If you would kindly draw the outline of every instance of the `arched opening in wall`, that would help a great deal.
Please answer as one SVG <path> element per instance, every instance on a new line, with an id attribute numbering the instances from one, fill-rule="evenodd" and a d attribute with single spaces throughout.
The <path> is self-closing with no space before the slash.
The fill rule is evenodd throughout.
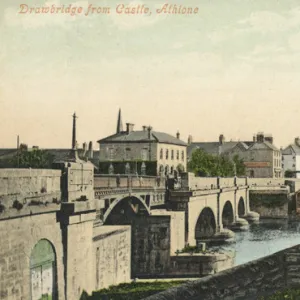
<path id="1" fill-rule="evenodd" d="M 134 220 L 138 217 L 149 216 L 149 211 L 145 203 L 145 202 L 138 198 L 136 197 L 130 196 L 125 198 L 124 198 L 119 201 L 114 206 L 104 221 L 104 225 L 131 225 Z"/>
<path id="2" fill-rule="evenodd" d="M 214 235 L 216 232 L 216 224 L 215 217 L 213 212 L 210 208 L 206 207 L 201 211 L 201 212 L 198 218 L 195 229 L 195 237 L 196 241 L 200 241 L 210 237 Z"/>
<path id="3" fill-rule="evenodd" d="M 245 209 L 245 203 L 243 197 L 240 197 L 238 204 L 238 216 L 240 217 L 244 216 L 246 212 Z"/>
<path id="4" fill-rule="evenodd" d="M 31 300 L 58 300 L 57 279 L 56 260 L 56 256 L 54 248 L 52 244 L 46 239 L 42 239 L 35 245 L 31 253 L 30 260 L 30 284 Z"/>
<path id="5" fill-rule="evenodd" d="M 159 175 L 162 176 L 164 172 L 164 166 L 162 165 L 160 165 L 159 170 Z"/>
<path id="6" fill-rule="evenodd" d="M 222 219 L 223 227 L 225 227 L 226 229 L 227 226 L 232 224 L 234 220 L 233 208 L 231 202 L 227 200 L 223 208 L 222 215 Z"/>
<path id="7" fill-rule="evenodd" d="M 168 175 L 169 173 L 169 166 L 167 164 L 165 167 L 165 175 Z"/>

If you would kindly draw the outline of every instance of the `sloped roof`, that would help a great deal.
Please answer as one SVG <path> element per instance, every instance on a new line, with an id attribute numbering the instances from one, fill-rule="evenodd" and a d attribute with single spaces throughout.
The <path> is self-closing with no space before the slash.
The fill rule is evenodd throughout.
<path id="1" fill-rule="evenodd" d="M 150 138 L 150 140 L 148 136 L 148 131 L 131 131 L 128 135 L 126 131 L 125 131 L 107 137 L 102 139 L 98 140 L 98 143 L 122 143 L 147 142 L 155 142 L 162 143 L 179 145 L 186 146 L 187 144 L 181 140 L 166 133 L 161 132 L 151 131 Z"/>
<path id="2" fill-rule="evenodd" d="M 249 150 L 257 150 L 270 149 L 275 151 L 279 151 L 279 149 L 269 142 L 267 141 L 263 141 L 265 142 L 258 142 L 251 144 L 253 145 L 249 147 Z"/>
<path id="3" fill-rule="evenodd" d="M 190 157 L 192 153 L 195 149 L 201 149 L 210 154 L 217 155 L 219 154 L 220 145 L 219 142 L 196 142 L 189 145 L 188 144 L 187 151 L 187 155 Z M 229 151 L 235 147 L 239 142 L 235 142 L 231 141 L 229 142 L 224 142 L 221 147 L 221 153 L 225 153 Z"/>
<path id="4" fill-rule="evenodd" d="M 282 154 L 285 155 L 291 155 L 295 154 L 300 155 L 300 147 L 298 145 L 292 144 L 290 145 L 283 150 L 282 149 Z"/>

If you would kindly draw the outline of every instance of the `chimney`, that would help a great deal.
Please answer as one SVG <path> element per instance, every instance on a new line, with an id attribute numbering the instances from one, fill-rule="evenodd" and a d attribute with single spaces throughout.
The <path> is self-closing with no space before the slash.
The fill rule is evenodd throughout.
<path id="1" fill-rule="evenodd" d="M 298 137 L 296 137 L 295 140 L 295 145 L 299 146 L 300 148 L 300 138 Z"/>
<path id="2" fill-rule="evenodd" d="M 273 144 L 273 139 L 272 135 L 267 135 L 269 136 L 265 136 L 265 141 L 269 142 L 269 143 Z"/>
<path id="3" fill-rule="evenodd" d="M 75 111 L 73 115 L 73 120 L 72 135 L 72 148 L 74 151 L 77 147 L 76 142 L 77 144 L 76 137 L 76 119 L 77 117 Z"/>
<path id="4" fill-rule="evenodd" d="M 188 145 L 192 144 L 193 143 L 193 139 L 192 135 L 189 135 L 188 138 Z"/>
<path id="5" fill-rule="evenodd" d="M 265 137 L 263 132 L 261 132 L 257 134 L 257 142 L 259 143 L 263 143 L 265 141 Z"/>
<path id="6" fill-rule="evenodd" d="M 93 157 L 93 145 L 91 140 L 89 143 L 88 156 L 88 158 L 92 159 Z"/>
<path id="7" fill-rule="evenodd" d="M 133 131 L 134 125 L 135 124 L 130 123 L 126 123 L 126 130 L 127 134 L 128 134 Z"/>
<path id="8" fill-rule="evenodd" d="M 223 134 L 222 133 L 219 137 L 219 144 L 222 145 L 224 144 L 225 140 L 225 138 Z"/>
<path id="9" fill-rule="evenodd" d="M 148 131 L 148 138 L 150 141 L 151 137 L 151 133 L 152 127 L 150 126 L 149 125 L 147 129 Z"/>
<path id="10" fill-rule="evenodd" d="M 119 109 L 118 117 L 117 122 L 117 128 L 116 133 L 119 133 L 123 131 L 123 126 L 121 113 L 121 109 Z"/>
<path id="11" fill-rule="evenodd" d="M 181 132 L 177 131 L 176 136 L 177 139 L 180 139 L 180 133 Z"/>
<path id="12" fill-rule="evenodd" d="M 147 130 L 147 126 L 143 125 L 145 126 L 142 126 L 144 132 L 145 131 Z"/>

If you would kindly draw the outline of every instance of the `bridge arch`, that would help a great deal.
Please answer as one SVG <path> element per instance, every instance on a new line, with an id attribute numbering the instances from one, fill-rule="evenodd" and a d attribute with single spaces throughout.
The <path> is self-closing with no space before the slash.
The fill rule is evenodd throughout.
<path id="1" fill-rule="evenodd" d="M 230 226 L 234 221 L 234 212 L 233 207 L 231 203 L 231 201 L 227 200 L 229 201 L 226 201 L 223 207 L 222 214 L 222 219 L 223 227 L 227 228 L 229 224 Z"/>
<path id="2" fill-rule="evenodd" d="M 45 239 L 41 239 L 36 243 L 31 252 L 30 259 L 30 293 L 31 297 L 30 300 L 37 300 L 41 299 L 50 300 L 58 300 L 57 279 L 56 254 L 55 249 L 53 245 L 49 240 Z"/>
<path id="3" fill-rule="evenodd" d="M 112 225 L 123 224 L 121 225 L 131 224 L 131 221 L 138 215 L 150 216 L 150 210 L 144 199 L 134 195 L 129 195 L 124 197 L 124 196 L 114 200 L 110 205 L 104 215 L 103 220 L 104 225 Z"/>
<path id="4" fill-rule="evenodd" d="M 214 214 L 211 208 L 207 207 L 205 207 L 201 212 L 196 223 L 195 230 L 195 237 L 196 241 L 200 241 L 204 239 L 208 238 L 212 236 L 216 233 L 216 227 L 217 229 L 216 223 L 216 219 Z"/>
<path id="5" fill-rule="evenodd" d="M 243 197 L 240 197 L 239 201 L 238 202 L 238 216 L 241 217 L 245 215 L 246 213 L 245 202 Z"/>

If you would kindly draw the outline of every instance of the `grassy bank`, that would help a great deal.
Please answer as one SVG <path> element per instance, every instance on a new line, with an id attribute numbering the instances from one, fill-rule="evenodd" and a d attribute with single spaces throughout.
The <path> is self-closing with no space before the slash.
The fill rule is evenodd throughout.
<path id="1" fill-rule="evenodd" d="M 160 292 L 173 287 L 183 284 L 186 281 L 155 281 L 153 282 L 137 282 L 121 284 L 117 286 L 111 286 L 110 288 L 97 291 L 94 292 L 90 295 L 83 293 L 80 300 L 139 300 L 149 296 Z"/>
<path id="2" fill-rule="evenodd" d="M 261 298 L 260 300 L 300 300 L 300 289 L 288 289 L 286 290 L 274 293 L 272 296 L 266 297 Z"/>

